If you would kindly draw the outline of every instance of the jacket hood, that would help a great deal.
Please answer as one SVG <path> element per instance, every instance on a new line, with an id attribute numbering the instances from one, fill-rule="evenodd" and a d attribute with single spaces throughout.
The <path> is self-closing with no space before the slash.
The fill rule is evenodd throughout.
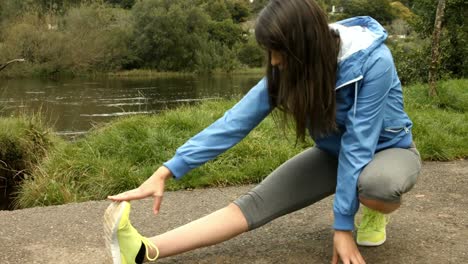
<path id="1" fill-rule="evenodd" d="M 361 16 L 348 19 L 331 24 L 330 27 L 338 32 L 340 36 L 341 44 L 340 51 L 338 57 L 338 68 L 336 86 L 336 90 L 351 83 L 359 81 L 363 78 L 363 74 L 362 69 L 365 62 L 373 50 L 380 46 L 387 38 L 387 31 L 374 19 L 367 16 Z"/>

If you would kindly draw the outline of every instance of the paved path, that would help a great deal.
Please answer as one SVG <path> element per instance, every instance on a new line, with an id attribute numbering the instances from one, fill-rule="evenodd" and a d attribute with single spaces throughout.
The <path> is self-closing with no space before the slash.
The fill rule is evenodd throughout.
<path id="1" fill-rule="evenodd" d="M 383 246 L 376 248 L 362 248 L 361 250 L 368 263 L 468 263 L 468 160 L 443 163 L 434 162 L 424 163 L 423 172 L 417 185 L 405 198 L 403 207 L 392 215 L 388 231 L 388 240 Z M 107 200 L 41 208 L 34 208 L 9 212 L 0 210 L 0 263 L 103 263 L 105 254 L 102 233 L 101 220 L 103 212 L 108 204 Z M 259 229 L 240 236 L 223 244 L 195 251 L 159 261 L 158 263 L 254 263 L 258 264 L 277 263 L 329 263 L 331 257 L 332 239 L 330 226 L 332 222 L 332 201 L 331 197 L 312 206 L 277 220 Z M 151 215 L 151 200 L 133 202 L 132 222 L 144 235 L 153 235 L 175 227 L 206 214 L 223 206 L 248 190 L 251 186 L 242 187 L 173 192 L 168 192 L 165 197 L 161 214 L 157 218 Z"/>

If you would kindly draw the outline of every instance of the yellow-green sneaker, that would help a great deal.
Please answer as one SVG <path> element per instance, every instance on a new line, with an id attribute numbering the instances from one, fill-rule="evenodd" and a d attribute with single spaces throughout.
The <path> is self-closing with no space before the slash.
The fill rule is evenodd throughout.
<path id="1" fill-rule="evenodd" d="M 383 244 L 386 240 L 386 226 L 388 223 L 388 216 L 377 211 L 370 209 L 366 207 L 363 207 L 363 216 L 360 225 L 358 226 L 357 235 L 356 241 L 358 245 L 363 246 L 378 246 Z"/>
<path id="2" fill-rule="evenodd" d="M 129 217 L 131 206 L 129 202 L 113 202 L 106 210 L 104 216 L 104 228 L 106 245 L 108 250 L 111 254 L 112 258 L 114 264 L 132 264 L 136 263 L 136 258 L 143 244 L 146 252 L 146 258 L 151 261 L 156 260 L 159 255 L 159 252 L 156 246 L 147 238 L 140 235 L 136 229 L 131 224 Z M 153 258 L 149 258 L 149 247 L 156 250 L 156 256 Z"/>

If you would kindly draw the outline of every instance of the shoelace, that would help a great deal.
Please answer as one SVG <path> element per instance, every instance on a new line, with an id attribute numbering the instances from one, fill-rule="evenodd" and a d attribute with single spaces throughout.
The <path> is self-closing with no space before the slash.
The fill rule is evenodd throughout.
<path id="1" fill-rule="evenodd" d="M 359 224 L 361 225 L 356 225 L 356 227 L 363 231 L 373 231 L 377 230 L 382 226 L 388 224 L 390 218 L 386 215 L 382 215 L 381 213 L 375 212 L 367 212 L 363 218 L 361 223 Z"/>
<path id="2" fill-rule="evenodd" d="M 146 237 L 142 237 L 142 241 L 146 247 L 146 258 L 150 261 L 156 261 L 159 256 L 159 250 L 154 243 L 147 238 Z M 156 256 L 154 258 L 150 258 L 149 256 L 149 252 L 148 247 L 150 246 L 156 250 Z"/>

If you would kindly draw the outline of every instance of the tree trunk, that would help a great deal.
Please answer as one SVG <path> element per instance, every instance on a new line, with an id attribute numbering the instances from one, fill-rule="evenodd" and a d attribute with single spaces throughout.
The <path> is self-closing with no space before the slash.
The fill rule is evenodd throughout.
<path id="1" fill-rule="evenodd" d="M 432 45 L 432 51 L 431 64 L 429 70 L 429 96 L 433 97 L 437 95 L 436 82 L 437 76 L 437 72 L 439 67 L 440 47 L 440 38 L 442 25 L 442 21 L 444 16 L 444 11 L 446 4 L 446 0 L 439 0 L 437 8 L 434 26 Z"/>

